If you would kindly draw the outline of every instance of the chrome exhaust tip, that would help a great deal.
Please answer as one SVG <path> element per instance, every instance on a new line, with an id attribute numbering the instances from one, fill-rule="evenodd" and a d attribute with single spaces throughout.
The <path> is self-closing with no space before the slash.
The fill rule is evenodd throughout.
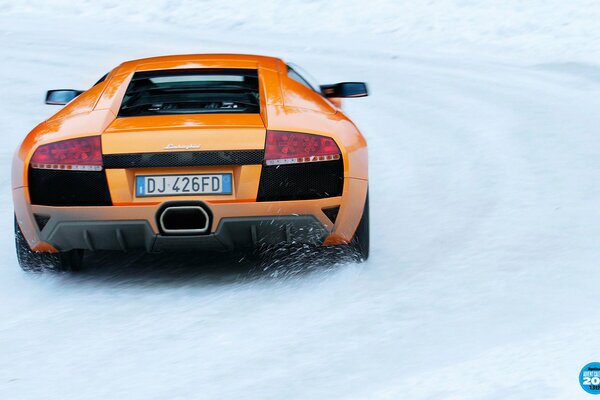
<path id="1" fill-rule="evenodd" d="M 210 228 L 210 217 L 204 207 L 195 205 L 183 205 L 179 206 L 173 205 L 165 208 L 160 215 L 159 220 L 160 228 L 165 234 L 174 235 L 184 235 L 205 234 Z"/>

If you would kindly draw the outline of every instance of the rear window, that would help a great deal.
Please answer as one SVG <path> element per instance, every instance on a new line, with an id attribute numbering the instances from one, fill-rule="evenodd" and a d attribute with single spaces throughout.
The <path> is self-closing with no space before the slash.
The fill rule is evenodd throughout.
<path id="1" fill-rule="evenodd" d="M 168 70 L 141 72 L 135 73 L 127 89 L 119 111 L 119 117 L 183 114 L 246 113 L 260 113 L 257 70 L 243 69 L 195 69 L 193 70 Z"/>

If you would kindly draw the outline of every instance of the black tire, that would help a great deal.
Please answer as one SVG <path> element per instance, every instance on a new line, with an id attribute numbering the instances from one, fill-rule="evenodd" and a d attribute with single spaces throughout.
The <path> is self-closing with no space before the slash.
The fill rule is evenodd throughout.
<path id="1" fill-rule="evenodd" d="M 62 271 L 78 271 L 82 268 L 83 250 L 73 250 L 66 252 L 55 253 L 37 252 L 32 251 L 27 242 L 15 218 L 14 224 L 17 259 L 21 268 L 27 272 L 41 272 L 45 270 Z"/>
<path id="2" fill-rule="evenodd" d="M 369 256 L 370 240 L 369 211 L 369 195 L 367 191 L 367 194 L 362 216 L 352 241 L 352 246 L 359 256 L 361 262 L 367 261 Z"/>

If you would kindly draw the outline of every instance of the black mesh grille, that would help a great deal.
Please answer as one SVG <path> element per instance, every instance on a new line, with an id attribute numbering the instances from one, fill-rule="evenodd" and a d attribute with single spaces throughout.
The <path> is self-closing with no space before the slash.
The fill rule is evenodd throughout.
<path id="1" fill-rule="evenodd" d="M 328 217 L 334 224 L 336 220 L 339 212 L 340 206 L 336 206 L 336 207 L 327 208 L 322 210 L 327 217 Z"/>
<path id="2" fill-rule="evenodd" d="M 240 150 L 236 151 L 215 151 L 193 152 L 151 153 L 123 154 L 111 154 L 103 156 L 104 168 L 143 168 L 166 167 L 183 167 L 206 166 L 235 165 L 254 165 L 262 163 L 264 156 L 264 150 Z"/>
<path id="3" fill-rule="evenodd" d="M 260 201 L 299 200 L 314 199 L 330 197 L 341 196 L 343 188 L 343 160 L 332 161 L 296 164 L 273 166 L 265 166 L 262 170 L 257 200 Z"/>
<path id="4" fill-rule="evenodd" d="M 54 206 L 108 206 L 112 205 L 106 177 L 104 171 L 76 171 L 54 170 L 37 169 L 29 168 L 29 191 L 32 204 Z"/>
<path id="5" fill-rule="evenodd" d="M 38 214 L 33 214 L 33 215 L 38 226 L 41 232 L 49 221 L 50 220 L 50 216 Z"/>

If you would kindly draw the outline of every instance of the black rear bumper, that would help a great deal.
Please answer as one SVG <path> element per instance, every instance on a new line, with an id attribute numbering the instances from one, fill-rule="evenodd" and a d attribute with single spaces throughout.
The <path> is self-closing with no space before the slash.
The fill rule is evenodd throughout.
<path id="1" fill-rule="evenodd" d="M 228 251 L 236 249 L 247 249 L 280 244 L 321 244 L 328 233 L 323 224 L 312 215 L 300 215 L 296 216 L 277 216 L 222 218 L 214 234 L 191 236 L 165 236 L 154 233 L 148 221 L 142 220 L 98 221 L 72 221 L 56 222 L 44 228 L 40 238 L 63 252 L 74 249 L 97 250 L 144 250 L 150 252 L 175 251 Z"/>

